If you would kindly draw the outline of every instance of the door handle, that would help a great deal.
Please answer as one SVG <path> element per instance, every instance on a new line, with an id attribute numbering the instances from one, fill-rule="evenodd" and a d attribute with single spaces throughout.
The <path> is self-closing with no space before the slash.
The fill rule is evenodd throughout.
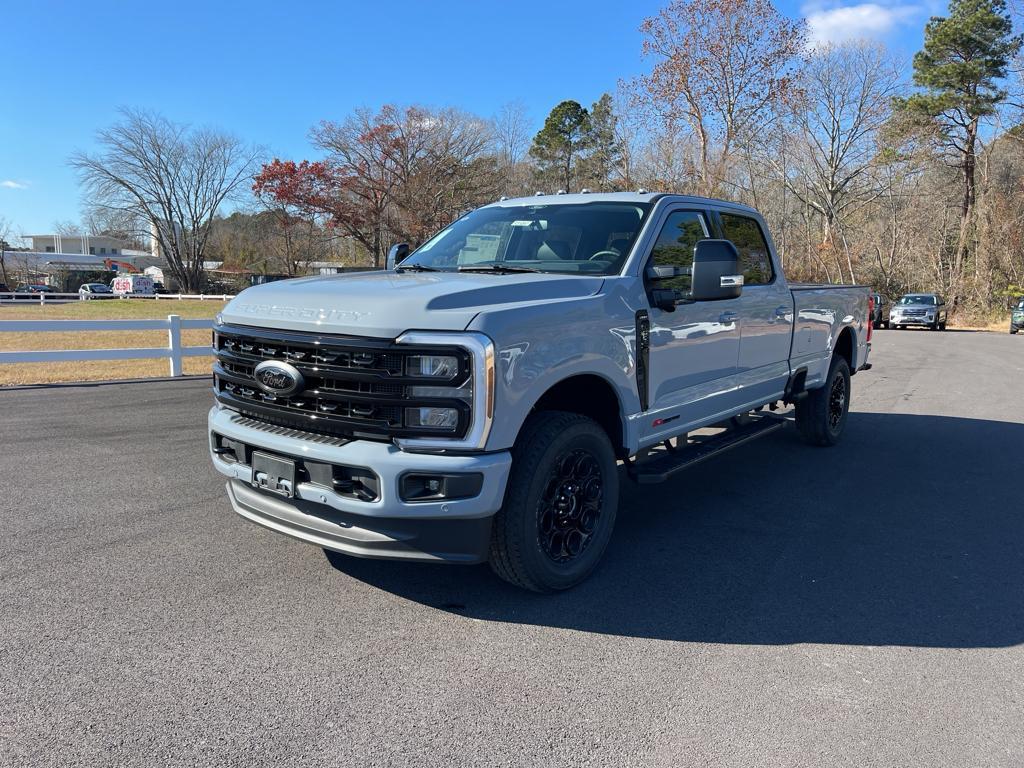
<path id="1" fill-rule="evenodd" d="M 774 314 L 776 318 L 783 319 L 788 319 L 790 311 L 790 307 L 784 305 L 778 307 L 774 310 Z"/>
<path id="2" fill-rule="evenodd" d="M 739 319 L 739 315 L 735 312 L 731 311 L 727 311 L 722 313 L 719 317 L 719 322 L 727 324 L 735 322 Z"/>

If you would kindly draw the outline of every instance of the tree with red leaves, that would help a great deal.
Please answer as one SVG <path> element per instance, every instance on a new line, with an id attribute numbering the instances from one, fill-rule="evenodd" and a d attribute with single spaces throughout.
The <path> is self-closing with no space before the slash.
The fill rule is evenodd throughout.
<path id="1" fill-rule="evenodd" d="M 253 189 L 262 199 L 292 206 L 302 213 L 322 219 L 326 225 L 359 242 L 371 255 L 373 266 L 380 266 L 388 245 L 397 240 L 420 243 L 463 211 L 492 199 L 499 182 L 490 124 L 453 109 L 433 111 L 418 107 L 399 108 L 389 104 L 378 111 L 358 110 L 341 123 L 323 122 L 313 132 L 314 145 L 326 152 L 325 160 L 296 162 L 277 160 L 265 165 L 255 179 Z"/>

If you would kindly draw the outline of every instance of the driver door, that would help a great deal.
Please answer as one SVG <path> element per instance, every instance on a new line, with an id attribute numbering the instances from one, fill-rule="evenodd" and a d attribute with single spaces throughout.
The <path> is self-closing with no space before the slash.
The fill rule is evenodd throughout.
<path id="1" fill-rule="evenodd" d="M 641 446 L 650 445 L 686 430 L 689 425 L 706 420 L 721 412 L 726 412 L 739 397 L 736 390 L 740 345 L 740 298 L 725 300 L 678 304 L 672 313 L 655 307 L 650 308 L 649 409 L 643 419 L 640 437 Z M 644 275 L 649 265 L 691 267 L 697 241 L 711 237 L 707 211 L 680 208 L 669 210 L 661 223 L 658 236 L 644 265 Z M 660 288 L 674 288 L 685 294 L 690 291 L 690 276 L 685 276 L 659 281 Z"/>

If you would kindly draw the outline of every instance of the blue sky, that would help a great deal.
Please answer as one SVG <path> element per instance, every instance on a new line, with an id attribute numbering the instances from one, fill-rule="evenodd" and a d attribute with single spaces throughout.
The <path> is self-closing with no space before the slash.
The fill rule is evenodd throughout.
<path id="1" fill-rule="evenodd" d="M 515 3 L 442 0 L 435 2 L 313 2 L 308 0 L 235 2 L 118 3 L 105 0 L 9 2 L 4 13 L 4 53 L 0 67 L 0 216 L 13 222 L 15 233 L 49 232 L 56 220 L 79 220 L 81 207 L 77 180 L 65 161 L 74 150 L 91 148 L 96 130 L 115 121 L 120 105 L 157 110 L 173 120 L 225 129 L 284 158 L 313 157 L 307 133 L 318 120 L 343 118 L 352 108 L 389 102 L 456 106 L 487 116 L 509 101 L 523 101 L 538 128 L 550 107 L 568 97 L 589 104 L 621 79 L 643 72 L 638 25 L 667 0 L 521 0 Z M 865 36 L 883 41 L 908 59 L 920 45 L 923 25 L 929 14 L 944 12 L 941 0 L 877 3 L 776 0 L 785 14 L 808 17 L 812 36 L 825 40 Z"/>

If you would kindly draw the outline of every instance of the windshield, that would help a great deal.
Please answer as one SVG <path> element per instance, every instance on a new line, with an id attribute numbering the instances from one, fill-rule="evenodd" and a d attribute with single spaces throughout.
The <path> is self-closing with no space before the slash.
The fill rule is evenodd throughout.
<path id="1" fill-rule="evenodd" d="M 399 268 L 418 267 L 451 271 L 506 269 L 558 273 L 615 274 L 619 272 L 650 209 L 650 204 L 596 202 L 584 204 L 562 204 L 481 208 L 468 214 L 437 234 L 400 264 Z"/>
<path id="2" fill-rule="evenodd" d="M 935 305 L 936 303 L 935 297 L 931 295 L 906 295 L 901 298 L 898 303 L 902 305 Z"/>

